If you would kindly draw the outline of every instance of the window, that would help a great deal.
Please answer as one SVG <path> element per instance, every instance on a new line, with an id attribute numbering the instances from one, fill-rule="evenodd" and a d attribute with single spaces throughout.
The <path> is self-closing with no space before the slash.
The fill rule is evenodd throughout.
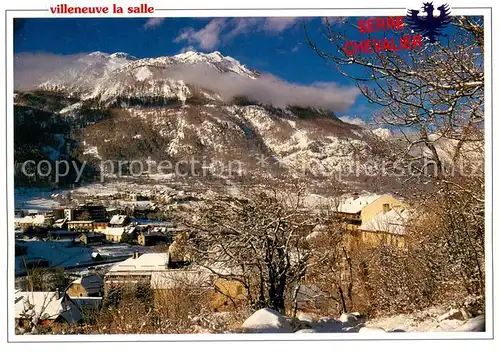
<path id="1" fill-rule="evenodd" d="M 384 203 L 383 206 L 383 211 L 384 213 L 389 211 L 390 209 L 390 204 L 388 203 Z"/>

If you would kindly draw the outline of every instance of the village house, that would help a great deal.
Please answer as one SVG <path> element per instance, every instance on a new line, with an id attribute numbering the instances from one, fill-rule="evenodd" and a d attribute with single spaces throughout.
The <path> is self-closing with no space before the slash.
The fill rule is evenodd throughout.
<path id="1" fill-rule="evenodd" d="M 102 277 L 96 274 L 81 277 L 73 281 L 68 287 L 66 291 L 69 297 L 98 297 L 103 295 L 104 289 L 104 281 Z"/>
<path id="2" fill-rule="evenodd" d="M 94 221 L 94 231 L 99 232 L 97 231 L 101 231 L 107 228 L 108 228 L 108 222 L 106 221 Z"/>
<path id="3" fill-rule="evenodd" d="M 145 195 L 136 193 L 130 193 L 128 199 L 131 201 L 136 202 L 141 201 L 145 201 L 149 200 L 149 197 Z"/>
<path id="4" fill-rule="evenodd" d="M 136 239 L 136 234 L 135 236 L 136 231 L 135 227 L 131 226 L 126 227 L 109 227 L 100 231 L 105 237 L 106 241 L 119 243 L 120 242 L 128 242 L 132 241 Z"/>
<path id="5" fill-rule="evenodd" d="M 151 280 L 151 287 L 154 292 L 154 296 L 155 304 L 161 305 L 167 303 L 169 299 L 173 295 L 178 295 L 179 292 L 194 291 L 199 295 L 206 295 L 210 303 L 210 307 L 215 311 L 221 311 L 230 310 L 246 299 L 246 292 L 244 286 L 239 281 L 226 279 L 219 277 L 203 267 L 189 266 L 184 268 L 173 270 L 159 271 L 152 273 Z"/>
<path id="6" fill-rule="evenodd" d="M 73 217 L 74 211 L 74 209 L 72 208 L 65 208 L 63 212 L 64 214 L 64 218 L 70 221 L 74 220 L 74 215 Z"/>
<path id="7" fill-rule="evenodd" d="M 332 209 L 335 217 L 342 220 L 348 230 L 357 230 L 359 226 L 369 221 L 382 211 L 387 211 L 394 208 L 399 208 L 403 207 L 402 201 L 389 194 L 384 194 L 382 195 L 367 193 L 362 194 L 358 193 L 354 193 L 351 195 L 346 195 L 341 198 L 336 206 Z"/>
<path id="8" fill-rule="evenodd" d="M 92 232 L 95 230 L 94 225 L 94 221 L 92 220 L 82 220 L 78 221 L 69 221 L 67 222 L 68 230 L 78 232 Z"/>
<path id="9" fill-rule="evenodd" d="M 105 294 L 116 291 L 115 289 L 127 284 L 141 284 L 149 286 L 153 289 L 156 304 L 161 303 L 171 294 L 183 289 L 190 289 L 210 295 L 212 307 L 215 311 L 232 307 L 229 302 L 245 298 L 245 292 L 241 283 L 231 280 L 219 279 L 208 269 L 192 265 L 184 261 L 172 261 L 169 253 L 136 253 L 132 257 L 112 267 L 105 276 Z"/>
<path id="10" fill-rule="evenodd" d="M 177 295 L 181 292 L 192 291 L 196 291 L 196 294 L 201 296 L 206 293 L 212 293 L 215 278 L 207 271 L 192 267 L 190 268 L 173 269 L 167 268 L 165 270 L 152 272 L 150 280 L 150 286 L 154 293 L 154 301 L 156 305 L 168 304 L 169 297 L 172 295 Z"/>
<path id="11" fill-rule="evenodd" d="M 239 280 L 229 279 L 232 277 L 241 277 L 242 273 L 240 266 L 231 265 L 229 258 L 221 261 L 222 256 L 215 260 L 206 261 L 201 269 L 209 272 L 213 277 L 213 292 L 210 297 L 212 310 L 221 311 L 233 309 L 236 306 L 247 299 L 245 286 Z"/>
<path id="12" fill-rule="evenodd" d="M 64 215 L 69 221 L 88 220 L 92 220 L 99 223 L 107 223 L 107 215 L 105 207 L 103 205 L 89 204 L 84 204 L 86 205 L 79 206 L 75 208 L 70 208 L 64 209 Z"/>
<path id="13" fill-rule="evenodd" d="M 65 215 L 64 208 L 54 208 L 56 209 L 52 209 L 51 214 L 53 216 L 54 220 L 64 219 L 65 217 Z"/>
<path id="14" fill-rule="evenodd" d="M 115 242 L 117 243 L 122 241 L 122 238 L 125 231 L 125 228 L 121 227 L 118 227 L 114 228 L 110 227 L 101 232 L 105 235 L 106 242 L 107 241 L 111 242 Z"/>
<path id="15" fill-rule="evenodd" d="M 174 232 L 176 228 L 174 223 L 166 221 L 156 221 L 148 220 L 140 224 L 137 225 L 141 232 L 142 232 L 150 230 L 152 232 Z"/>
<path id="16" fill-rule="evenodd" d="M 94 220 L 75 220 L 71 221 L 66 221 L 65 223 L 68 229 L 68 230 L 72 231 L 81 232 L 96 232 L 104 230 L 108 227 L 108 223 L 106 222 L 98 222 Z"/>
<path id="17" fill-rule="evenodd" d="M 133 256 L 122 262 L 113 265 L 106 274 L 104 278 L 104 296 L 112 300 L 117 292 L 119 292 L 130 285 L 143 285 L 149 287 L 151 283 L 151 277 L 154 272 L 164 272 L 170 268 L 168 268 L 169 258 L 168 253 L 147 253 L 143 254 L 136 251 Z"/>
<path id="18" fill-rule="evenodd" d="M 16 227 L 18 227 L 22 230 L 24 231 L 30 228 L 37 227 L 44 227 L 48 226 L 45 215 L 38 214 L 36 215 L 28 215 L 22 218 L 14 218 L 14 222 Z"/>
<path id="19" fill-rule="evenodd" d="M 55 221 L 55 219 L 52 213 L 50 212 L 44 215 L 45 219 L 43 226 L 49 227 L 53 225 Z"/>
<path id="20" fill-rule="evenodd" d="M 112 216 L 109 223 L 109 227 L 122 227 L 127 226 L 130 222 L 130 218 L 126 215 L 118 215 L 118 214 Z"/>
<path id="21" fill-rule="evenodd" d="M 359 246 L 377 246 L 383 243 L 395 245 L 402 248 L 404 245 L 405 218 L 407 218 L 408 212 L 406 205 L 399 199 L 390 194 L 385 194 L 381 195 L 368 193 L 353 193 L 355 194 L 343 196 L 336 205 L 333 210 L 334 217 L 341 222 L 348 235 L 345 239 L 347 247 L 352 249 L 359 248 Z"/>
<path id="22" fill-rule="evenodd" d="M 379 213 L 372 219 L 362 224 L 358 229 L 360 240 L 363 244 L 367 245 L 378 246 L 383 244 L 403 248 L 405 247 L 406 224 L 409 218 L 409 210 L 402 208 L 386 210 Z"/>
<path id="23" fill-rule="evenodd" d="M 49 325 L 55 322 L 63 322 L 71 324 L 75 324 L 82 320 L 82 315 L 80 310 L 77 306 L 66 293 L 62 294 L 58 292 L 21 292 L 19 291 L 15 293 L 15 318 L 18 326 L 24 326 L 23 322 L 32 319 L 36 317 L 40 320 L 42 325 Z"/>
<path id="24" fill-rule="evenodd" d="M 97 244 L 102 243 L 106 241 L 105 235 L 100 233 L 84 233 L 80 235 L 79 240 L 80 238 L 80 243 L 82 243 L 86 245 L 93 244 Z"/>
<path id="25" fill-rule="evenodd" d="M 60 218 L 62 219 L 57 219 L 52 226 L 55 228 L 66 229 L 67 229 L 67 223 L 68 219 L 66 218 Z"/>
<path id="26" fill-rule="evenodd" d="M 49 229 L 46 236 L 52 239 L 67 239 L 74 240 L 78 237 L 78 233 L 73 231 L 61 229 Z"/>
<path id="27" fill-rule="evenodd" d="M 138 235 L 137 240 L 138 244 L 142 245 L 143 246 L 152 246 L 161 243 L 165 243 L 167 244 L 171 242 L 171 236 L 163 232 L 143 232 Z"/>

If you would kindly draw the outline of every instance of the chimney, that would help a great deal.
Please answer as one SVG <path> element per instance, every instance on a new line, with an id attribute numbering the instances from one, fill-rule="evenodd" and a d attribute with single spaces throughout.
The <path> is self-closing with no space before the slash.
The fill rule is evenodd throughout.
<path id="1" fill-rule="evenodd" d="M 136 259 L 140 257 L 141 255 L 142 254 L 138 251 L 134 251 L 133 255 L 133 259 Z"/>
<path id="2" fill-rule="evenodd" d="M 356 192 L 352 194 L 352 196 L 354 200 L 359 198 L 359 193 Z"/>

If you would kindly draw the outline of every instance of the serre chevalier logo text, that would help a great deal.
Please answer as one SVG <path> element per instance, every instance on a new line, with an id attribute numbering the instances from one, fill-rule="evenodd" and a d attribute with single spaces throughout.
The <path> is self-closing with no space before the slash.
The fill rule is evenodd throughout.
<path id="1" fill-rule="evenodd" d="M 361 54 L 375 53 L 388 51 L 411 50 L 422 47 L 423 40 L 426 39 L 432 43 L 436 42 L 438 37 L 442 35 L 442 30 L 450 23 L 452 19 L 449 6 L 446 4 L 436 7 L 440 14 L 434 17 L 434 6 L 432 2 L 426 2 L 422 8 L 426 16 L 419 16 L 421 10 L 408 10 L 407 16 L 387 17 L 380 17 L 364 19 L 358 19 L 357 26 L 359 33 L 370 35 L 369 39 L 357 41 L 348 41 L 344 43 L 344 52 L 350 56 Z M 372 37 L 373 33 L 390 31 L 395 32 L 404 30 L 406 28 L 412 29 L 413 33 L 396 38 L 386 37 L 377 39 Z"/>

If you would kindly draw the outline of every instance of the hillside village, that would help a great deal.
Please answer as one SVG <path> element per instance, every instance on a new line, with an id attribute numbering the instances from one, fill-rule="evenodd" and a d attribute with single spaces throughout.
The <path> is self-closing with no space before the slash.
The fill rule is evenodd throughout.
<path id="1" fill-rule="evenodd" d="M 118 292 L 124 287 L 144 285 L 150 289 L 155 303 L 161 302 L 170 294 L 187 287 L 210 292 L 209 306 L 212 311 L 234 311 L 246 299 L 245 288 L 239 281 L 219 277 L 218 273 L 232 269 L 223 267 L 223 263 L 217 264 L 218 274 L 201 263 L 191 260 L 189 253 L 181 247 L 193 230 L 168 219 L 173 204 L 201 201 L 196 196 L 183 194 L 165 207 L 162 201 L 142 195 L 132 194 L 128 195 L 113 195 L 113 200 L 122 197 L 137 204 L 147 201 L 155 202 L 153 207 L 112 208 L 102 205 L 103 199 L 86 199 L 84 204 L 42 212 L 18 209 L 16 215 L 16 273 L 18 284 L 16 290 L 16 318 L 21 321 L 25 318 L 27 303 L 31 303 L 43 324 L 61 323 L 74 324 L 83 323 L 83 312 L 90 307 L 95 310 L 120 300 Z M 349 250 L 370 246 L 390 245 L 404 250 L 406 224 L 411 211 L 403 200 L 390 194 L 365 193 L 342 194 L 331 208 L 333 218 L 338 219 L 345 234 L 345 244 Z M 56 269 L 61 267 L 68 271 L 71 281 L 66 280 L 65 286 L 53 287 L 53 291 L 27 291 L 24 284 L 33 270 L 41 268 Z M 297 305 L 307 310 L 321 305 L 321 301 L 326 294 L 319 292 L 315 285 L 308 284 L 306 279 L 299 287 Z M 317 225 L 307 238 L 313 239 L 319 231 L 324 230 L 324 225 Z"/>

